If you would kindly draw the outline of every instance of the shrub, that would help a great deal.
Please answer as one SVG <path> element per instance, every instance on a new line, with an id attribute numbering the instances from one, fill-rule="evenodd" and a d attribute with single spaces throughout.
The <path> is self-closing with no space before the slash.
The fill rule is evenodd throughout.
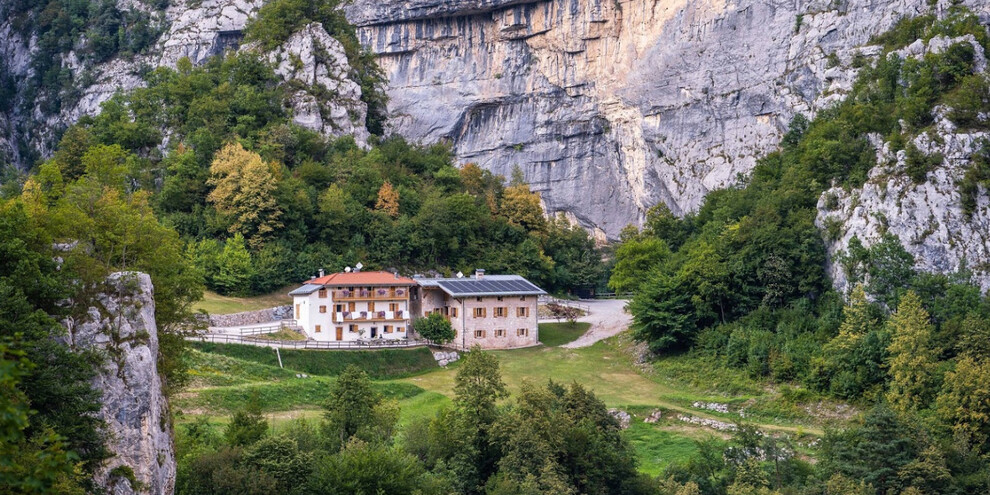
<path id="1" fill-rule="evenodd" d="M 439 313 L 431 313 L 426 317 L 417 319 L 414 323 L 414 329 L 423 338 L 437 344 L 446 344 L 454 339 L 455 333 L 449 320 Z"/>

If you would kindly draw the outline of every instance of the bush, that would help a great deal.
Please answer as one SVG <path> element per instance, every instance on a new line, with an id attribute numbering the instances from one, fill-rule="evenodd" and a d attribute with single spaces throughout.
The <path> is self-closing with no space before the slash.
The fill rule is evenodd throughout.
<path id="1" fill-rule="evenodd" d="M 420 336 L 429 341 L 440 345 L 448 343 L 454 339 L 455 333 L 449 320 L 439 313 L 432 313 L 425 317 L 417 319 L 414 323 L 414 329 Z"/>

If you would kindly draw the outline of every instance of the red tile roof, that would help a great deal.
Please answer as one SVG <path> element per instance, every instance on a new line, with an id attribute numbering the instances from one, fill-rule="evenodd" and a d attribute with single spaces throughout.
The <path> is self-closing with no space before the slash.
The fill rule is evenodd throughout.
<path id="1" fill-rule="evenodd" d="M 335 273 L 312 279 L 305 282 L 306 284 L 323 285 L 350 286 L 383 286 L 416 285 L 416 281 L 410 278 L 398 276 L 390 272 L 382 271 L 370 271 L 368 272 L 343 272 Z"/>

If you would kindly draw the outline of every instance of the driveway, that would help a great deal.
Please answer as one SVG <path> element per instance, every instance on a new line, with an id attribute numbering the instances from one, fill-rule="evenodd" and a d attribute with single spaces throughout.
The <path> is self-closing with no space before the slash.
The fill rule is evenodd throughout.
<path id="1" fill-rule="evenodd" d="M 614 336 L 629 328 L 632 320 L 631 315 L 623 310 L 628 300 L 581 300 L 580 304 L 589 306 L 589 313 L 576 321 L 591 323 L 588 331 L 576 340 L 561 346 L 567 348 L 578 348 L 590 346 L 596 342 Z"/>

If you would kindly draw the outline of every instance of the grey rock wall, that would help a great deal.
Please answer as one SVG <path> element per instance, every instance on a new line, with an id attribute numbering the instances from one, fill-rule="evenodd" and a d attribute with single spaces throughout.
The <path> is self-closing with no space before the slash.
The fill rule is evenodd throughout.
<path id="1" fill-rule="evenodd" d="M 140 493 L 172 494 L 175 486 L 176 464 L 168 406 L 157 370 L 158 332 L 154 315 L 155 307 L 151 278 L 144 273 L 123 272 L 111 275 L 108 280 L 113 293 L 99 297 L 99 307 L 92 307 L 83 319 L 65 322 L 69 332 L 69 344 L 77 348 L 102 350 L 106 358 L 101 372 L 94 380 L 94 387 L 102 392 L 100 416 L 107 424 L 108 449 L 115 454 L 98 469 L 95 478 L 96 484 L 111 494 L 120 495 Z M 136 484 L 129 481 L 128 470 L 133 473 Z"/>
<path id="2" fill-rule="evenodd" d="M 228 314 L 218 315 L 210 315 L 208 325 L 211 327 L 229 327 L 249 325 L 272 322 L 279 320 L 292 318 L 292 305 L 285 305 L 266 309 Z"/>
<path id="3" fill-rule="evenodd" d="M 757 158 L 776 147 L 795 111 L 810 115 L 842 98 L 856 70 L 827 67 L 826 57 L 833 53 L 847 60 L 874 35 L 883 32 L 904 15 L 915 15 L 929 8 L 925 0 L 774 1 L 600 0 L 357 0 L 347 7 L 348 18 L 359 26 L 360 40 L 375 52 L 389 77 L 390 110 L 394 130 L 414 141 L 450 140 L 460 163 L 473 162 L 507 176 L 517 164 L 542 196 L 548 213 L 565 212 L 600 235 L 615 238 L 624 225 L 641 222 L 646 209 L 662 200 L 678 214 L 696 209 L 708 191 L 733 184 L 753 167 Z M 984 13 L 988 8 L 983 2 L 968 2 Z"/>

